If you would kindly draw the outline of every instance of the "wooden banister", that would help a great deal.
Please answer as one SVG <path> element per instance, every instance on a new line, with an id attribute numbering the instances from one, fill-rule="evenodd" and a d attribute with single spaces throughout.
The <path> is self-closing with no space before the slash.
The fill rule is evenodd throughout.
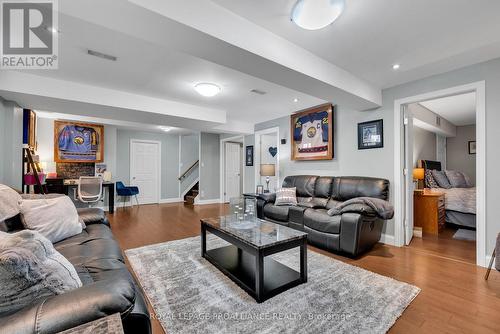
<path id="1" fill-rule="evenodd" d="M 179 181 L 186 177 L 199 163 L 199 160 L 198 160 L 194 162 L 185 172 L 181 174 L 178 178 Z"/>

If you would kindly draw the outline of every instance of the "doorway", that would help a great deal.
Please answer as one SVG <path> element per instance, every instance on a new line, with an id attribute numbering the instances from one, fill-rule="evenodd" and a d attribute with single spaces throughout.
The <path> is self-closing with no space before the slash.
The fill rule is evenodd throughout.
<path id="1" fill-rule="evenodd" d="M 130 184 L 139 188 L 139 193 L 138 198 L 139 204 L 148 204 L 159 203 L 160 199 L 161 172 L 161 142 L 135 139 L 131 139 L 130 146 Z"/>
<path id="2" fill-rule="evenodd" d="M 475 188 L 472 193 L 475 197 L 475 231 L 476 243 L 468 248 L 472 254 L 465 255 L 464 259 L 469 260 L 481 266 L 486 266 L 487 260 L 486 256 L 485 233 L 486 226 L 485 215 L 485 177 L 486 173 L 485 168 L 485 82 L 480 82 L 438 91 L 395 101 L 395 215 L 396 219 L 395 232 L 395 244 L 399 246 L 412 244 L 412 239 L 415 235 L 419 236 L 419 230 L 413 225 L 421 225 L 422 219 L 418 217 L 420 224 L 415 224 L 414 218 L 419 213 L 413 211 L 423 204 L 422 197 L 418 197 L 415 188 L 414 178 L 420 182 L 427 182 L 424 175 L 420 176 L 422 171 L 427 174 L 431 170 L 442 170 L 445 174 L 450 160 L 449 155 L 443 160 L 443 152 L 446 148 L 437 146 L 443 142 L 442 138 L 436 140 L 432 159 L 420 159 L 428 161 L 428 165 L 414 174 L 414 168 L 423 167 L 415 164 L 413 151 L 415 136 L 415 129 L 425 127 L 429 130 L 443 131 L 445 127 L 439 122 L 446 122 L 443 118 L 435 116 L 427 119 L 420 116 L 415 118 L 415 110 L 411 110 L 415 105 L 425 106 L 427 101 L 443 99 L 473 93 L 475 98 L 474 103 L 475 114 L 474 119 L 477 129 L 474 142 L 475 162 Z M 432 214 L 436 213 L 438 221 L 447 221 L 442 227 L 453 226 L 448 223 L 457 223 L 448 215 L 458 209 L 451 207 L 452 197 L 440 188 L 435 191 L 443 193 L 442 198 L 433 199 L 435 206 L 442 202 L 445 209 L 442 216 L 433 211 Z M 456 231 L 445 230 L 436 233 L 435 243 L 430 242 L 426 244 L 441 256 L 446 256 L 446 244 L 454 245 L 448 240 L 452 239 Z M 416 240 L 414 244 L 422 244 L 421 240 Z M 467 152 L 468 147 L 463 147 L 463 153 Z M 429 191 L 434 189 L 426 189 L 423 191 Z M 457 211 L 469 212 L 461 209 Z M 457 247 L 456 249 L 462 249 L 465 247 Z M 454 250 L 449 253 L 458 253 Z M 416 207 L 414 200 L 418 202 Z M 426 224 L 431 220 L 425 220 Z M 428 208 L 424 211 L 429 212 Z"/>
<path id="3" fill-rule="evenodd" d="M 255 185 L 263 185 L 267 191 L 267 180 L 269 180 L 269 191 L 273 192 L 280 187 L 280 142 L 279 127 L 274 127 L 272 128 L 266 129 L 255 132 L 255 156 L 254 160 L 255 180 Z M 271 175 L 261 175 L 261 166 L 264 165 L 271 166 L 271 168 L 267 168 L 267 171 L 272 170 Z"/>
<path id="4" fill-rule="evenodd" d="M 224 201 L 229 202 L 230 198 L 234 198 L 242 195 L 243 181 L 242 174 L 243 166 L 242 168 L 243 154 L 243 144 L 239 142 L 228 141 L 224 143 Z"/>

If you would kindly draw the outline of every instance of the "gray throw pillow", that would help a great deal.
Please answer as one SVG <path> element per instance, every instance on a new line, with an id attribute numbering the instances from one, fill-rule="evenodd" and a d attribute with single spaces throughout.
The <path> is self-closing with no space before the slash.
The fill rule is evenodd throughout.
<path id="1" fill-rule="evenodd" d="M 51 242 L 36 231 L 23 230 L 17 233 L 0 236 L 0 287 L 0 314 L 17 310 L 32 303 L 35 299 L 60 294 L 81 287 L 82 283 L 73 265 L 59 253 L 55 250 Z"/>
<path id="2" fill-rule="evenodd" d="M 281 188 L 276 191 L 276 197 L 275 204 L 276 206 L 285 205 L 297 205 L 296 188 L 297 187 L 292 187 L 294 188 Z"/>
<path id="3" fill-rule="evenodd" d="M 456 171 L 450 170 L 446 170 L 445 173 L 450 183 L 453 188 L 468 188 L 467 182 L 465 177 L 463 173 Z"/>
<path id="4" fill-rule="evenodd" d="M 432 170 L 432 175 L 439 186 L 441 188 L 448 189 L 452 188 L 452 187 L 444 171 Z"/>

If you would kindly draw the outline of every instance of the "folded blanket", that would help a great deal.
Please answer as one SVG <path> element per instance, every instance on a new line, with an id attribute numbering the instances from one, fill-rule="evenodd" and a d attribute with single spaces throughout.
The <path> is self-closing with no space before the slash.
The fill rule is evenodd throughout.
<path id="1" fill-rule="evenodd" d="M 381 199 L 369 197 L 356 197 L 358 198 L 353 198 L 339 204 L 335 207 L 331 209 L 327 212 L 330 216 L 339 215 L 349 212 L 375 214 L 382 219 L 386 220 L 388 219 L 392 219 L 394 215 L 394 209 L 391 203 L 387 201 Z"/>

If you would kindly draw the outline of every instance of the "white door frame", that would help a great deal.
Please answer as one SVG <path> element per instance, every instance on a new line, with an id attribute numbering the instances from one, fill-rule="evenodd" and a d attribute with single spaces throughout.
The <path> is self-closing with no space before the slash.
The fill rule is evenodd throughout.
<path id="1" fill-rule="evenodd" d="M 487 267 L 486 236 L 486 111 L 485 88 L 485 81 L 477 81 L 469 84 L 458 86 L 400 99 L 394 101 L 394 188 L 395 224 L 395 238 L 394 242 L 396 246 L 403 246 L 404 242 L 404 228 L 403 224 L 404 218 L 403 205 L 403 201 L 406 189 L 403 186 L 403 176 L 404 157 L 401 153 L 401 149 L 404 142 L 402 139 L 403 134 L 401 108 L 404 105 L 423 101 L 466 93 L 476 92 L 476 144 L 478 148 L 476 158 L 476 186 L 477 190 L 476 205 L 476 262 L 478 266 Z"/>
<path id="2" fill-rule="evenodd" d="M 276 188 L 280 188 L 280 169 L 279 165 L 280 159 L 280 136 L 279 127 L 273 127 L 254 132 L 255 141 L 254 148 L 254 159 L 255 181 L 255 186 L 259 185 L 261 181 L 260 172 L 261 143 L 260 136 L 262 135 L 276 133 L 276 146 L 278 150 L 276 157 L 276 164 L 275 168 L 276 174 Z"/>
<path id="3" fill-rule="evenodd" d="M 132 144 L 135 143 L 142 143 L 157 144 L 158 146 L 158 154 L 159 152 L 157 175 L 158 182 L 157 197 L 156 203 L 160 204 L 161 196 L 161 160 L 162 156 L 161 143 L 160 141 L 149 140 L 135 139 L 130 139 L 129 154 L 129 184 L 133 183 L 132 182 Z"/>
<path id="4" fill-rule="evenodd" d="M 225 203 L 225 193 L 224 195 L 225 187 L 225 142 L 239 142 L 240 140 L 243 146 L 242 153 L 243 151 L 241 162 L 242 166 L 241 167 L 241 182 L 242 186 L 241 190 L 243 194 L 247 191 L 245 187 L 245 154 L 244 139 L 244 135 L 240 135 L 226 138 L 220 140 L 220 196 L 220 203 Z"/>

